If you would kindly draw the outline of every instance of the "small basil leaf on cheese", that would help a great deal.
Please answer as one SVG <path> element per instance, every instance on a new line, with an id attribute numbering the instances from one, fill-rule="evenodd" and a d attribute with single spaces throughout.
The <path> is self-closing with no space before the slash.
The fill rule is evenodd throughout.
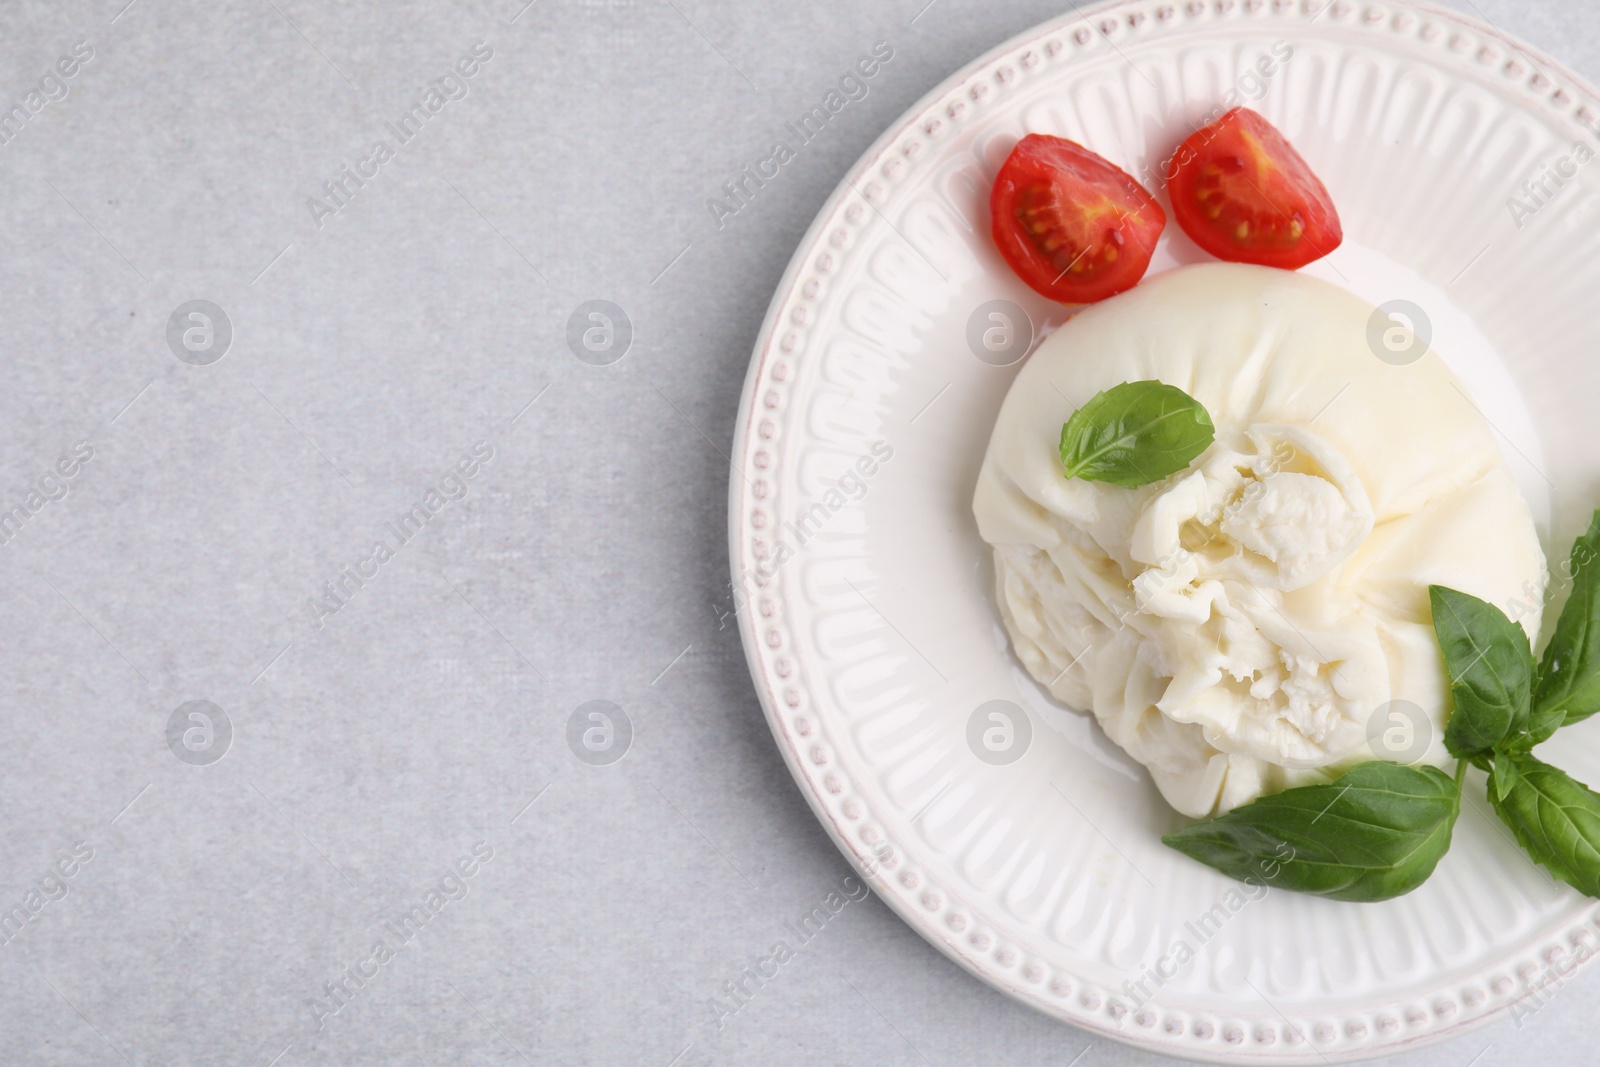
<path id="1" fill-rule="evenodd" d="M 1179 388 L 1152 380 L 1123 383 L 1098 393 L 1069 417 L 1061 432 L 1060 453 L 1066 476 L 1134 488 L 1155 482 L 1184 469 L 1214 442 L 1215 430 L 1206 408 Z"/>

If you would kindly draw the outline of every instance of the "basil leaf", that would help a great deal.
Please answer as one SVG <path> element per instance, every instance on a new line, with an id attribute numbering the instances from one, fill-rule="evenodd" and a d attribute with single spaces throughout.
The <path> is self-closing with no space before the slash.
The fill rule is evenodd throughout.
<path id="1" fill-rule="evenodd" d="M 1489 788 L 1492 800 L 1504 800 L 1521 778 L 1516 758 L 1503 757 L 1495 760 L 1490 771 Z"/>
<path id="2" fill-rule="evenodd" d="M 1531 713 L 1527 733 L 1503 746 L 1505 750 L 1524 755 L 1553 735 L 1556 730 L 1564 724 L 1565 710 L 1558 703 Z"/>
<path id="3" fill-rule="evenodd" d="M 1359 764 L 1329 784 L 1298 787 L 1259 799 L 1212 820 L 1164 835 L 1164 843 L 1238 880 L 1310 893 L 1344 901 L 1381 901 L 1405 894 L 1426 880 L 1449 847 L 1461 795 L 1454 780 L 1432 766 L 1411 767 L 1386 760 Z"/>
<path id="4" fill-rule="evenodd" d="M 1148 380 L 1121 384 L 1096 394 L 1067 420 L 1062 429 L 1060 451 L 1066 477 L 1105 482 L 1129 488 L 1150 484 L 1184 469 L 1214 441 L 1214 426 L 1205 408 L 1182 390 L 1158 381 Z"/>
<path id="5" fill-rule="evenodd" d="M 1473 596 L 1443 586 L 1431 585 L 1429 591 L 1435 632 L 1451 682 L 1454 709 L 1448 721 L 1444 737 L 1447 750 L 1458 759 L 1469 759 L 1490 751 L 1508 737 L 1514 737 L 1527 729 L 1534 664 L 1526 632 L 1496 607 Z"/>
<path id="6" fill-rule="evenodd" d="M 1600 796 L 1562 771 L 1530 756 L 1500 756 L 1496 760 L 1516 763 L 1516 780 L 1502 799 L 1490 790 L 1490 801 L 1528 855 L 1558 878 L 1587 895 L 1600 898 Z"/>
<path id="7" fill-rule="evenodd" d="M 1548 731 L 1562 725 L 1571 725 L 1600 711 L 1600 572 L 1594 564 L 1600 552 L 1600 511 L 1596 511 L 1588 531 L 1575 541 L 1570 559 L 1573 570 L 1573 586 L 1539 666 L 1533 699 L 1535 719 L 1546 717 L 1544 725 L 1559 712 L 1561 717 Z"/>

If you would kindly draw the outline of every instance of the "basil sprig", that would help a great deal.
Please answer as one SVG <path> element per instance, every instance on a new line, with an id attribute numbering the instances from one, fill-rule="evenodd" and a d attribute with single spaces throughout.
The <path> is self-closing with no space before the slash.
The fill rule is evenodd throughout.
<path id="1" fill-rule="evenodd" d="M 1377 761 L 1357 765 L 1330 784 L 1300 787 L 1262 798 L 1215 819 L 1165 835 L 1165 843 L 1235 878 L 1344 900 L 1377 901 L 1404 894 L 1424 882 L 1449 846 L 1467 763 L 1486 771 L 1489 803 L 1527 854 L 1556 877 L 1589 896 L 1600 897 L 1600 795 L 1530 753 L 1559 728 L 1600 713 L 1600 511 L 1596 512 L 1588 531 L 1576 541 L 1570 560 L 1572 591 L 1537 667 L 1525 632 L 1501 610 L 1475 597 L 1437 584 L 1428 588 L 1435 632 L 1449 679 L 1453 709 L 1445 730 L 1445 747 L 1459 760 L 1454 781 L 1436 768 Z"/>
<path id="2" fill-rule="evenodd" d="M 1066 476 L 1134 488 L 1155 482 L 1184 469 L 1214 441 L 1214 426 L 1206 408 L 1179 388 L 1152 380 L 1123 383 L 1097 394 L 1070 416 L 1061 431 L 1060 452 Z"/>

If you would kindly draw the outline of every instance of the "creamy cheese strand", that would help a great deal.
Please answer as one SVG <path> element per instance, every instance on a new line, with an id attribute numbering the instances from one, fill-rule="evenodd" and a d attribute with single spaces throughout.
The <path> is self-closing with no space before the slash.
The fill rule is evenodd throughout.
<path id="1" fill-rule="evenodd" d="M 1428 745 L 1418 762 L 1449 766 L 1442 739 L 1449 685 L 1432 631 L 1427 586 L 1445 584 L 1503 607 L 1544 588 L 1545 562 L 1532 520 L 1488 426 L 1433 351 L 1404 367 L 1380 361 L 1365 340 L 1372 306 L 1327 282 L 1271 268 L 1219 263 L 1175 268 L 1074 316 L 1032 354 L 1005 398 L 977 484 L 973 506 L 981 536 L 993 546 L 999 608 L 1017 656 L 1058 701 L 1094 714 L 1108 736 L 1144 765 L 1171 806 L 1193 817 L 1212 815 L 1289 786 L 1327 780 L 1357 762 L 1395 755 L 1368 739 L 1369 719 L 1391 701 L 1407 701 L 1423 711 Z M 1216 426 L 1216 442 L 1185 471 L 1137 490 L 1065 477 L 1058 449 L 1063 422 L 1096 393 L 1124 382 L 1152 379 L 1182 388 L 1206 407 Z M 1520 620 L 1536 640 L 1538 617 Z"/>

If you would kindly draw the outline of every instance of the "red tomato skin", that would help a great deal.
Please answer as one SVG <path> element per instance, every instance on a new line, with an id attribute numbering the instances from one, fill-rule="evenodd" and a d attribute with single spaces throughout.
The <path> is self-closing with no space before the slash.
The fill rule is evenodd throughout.
<path id="1" fill-rule="evenodd" d="M 990 196 L 991 233 L 1001 255 L 1020 279 L 1046 298 L 1069 304 L 1092 303 L 1133 287 L 1145 273 L 1159 237 L 1166 224 L 1166 214 L 1147 189 L 1115 165 L 1074 142 L 1046 135 L 1030 134 L 1021 139 L 998 171 Z M 1081 258 L 1090 264 L 1081 271 L 1063 270 L 1024 229 L 1018 212 L 1027 195 L 1056 197 L 1050 206 L 1079 211 L 1071 220 L 1101 239 L 1087 245 Z M 1104 254 L 1107 247 L 1114 249 L 1109 262 Z"/>
<path id="2" fill-rule="evenodd" d="M 1203 250 L 1220 259 L 1294 270 L 1323 257 L 1343 243 L 1342 225 L 1326 187 L 1284 136 L 1258 113 L 1239 106 L 1186 138 L 1174 154 L 1168 188 L 1174 218 L 1182 230 Z M 1242 196 L 1238 199 L 1207 192 L 1207 184 L 1220 176 L 1207 173 L 1207 167 L 1218 167 L 1237 177 Z M 1243 239 L 1238 233 L 1241 212 L 1266 225 Z M 1214 220 L 1206 214 L 1220 202 L 1228 204 Z M 1298 219 L 1301 233 L 1294 235 L 1293 226 Z"/>

